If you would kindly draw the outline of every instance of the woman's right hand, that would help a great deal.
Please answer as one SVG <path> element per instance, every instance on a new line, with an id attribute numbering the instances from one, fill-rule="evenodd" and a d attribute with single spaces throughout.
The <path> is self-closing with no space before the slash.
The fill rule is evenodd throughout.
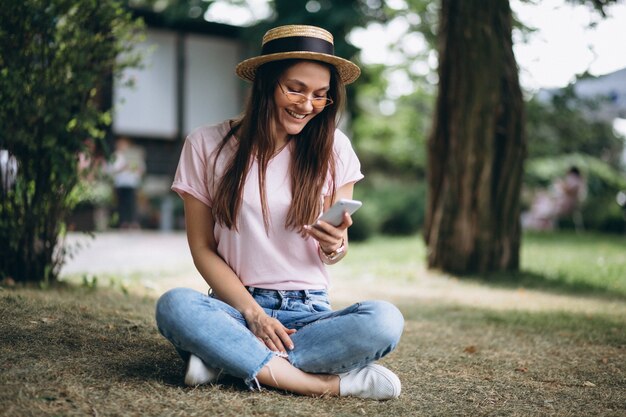
<path id="1" fill-rule="evenodd" d="M 260 340 L 271 350 L 277 352 L 282 352 L 286 353 L 287 349 L 292 350 L 294 346 L 290 336 L 297 331 L 294 329 L 289 329 L 285 327 L 276 319 L 269 316 L 262 311 L 260 312 L 257 311 L 252 313 L 244 314 L 248 326 L 255 336 Z"/>

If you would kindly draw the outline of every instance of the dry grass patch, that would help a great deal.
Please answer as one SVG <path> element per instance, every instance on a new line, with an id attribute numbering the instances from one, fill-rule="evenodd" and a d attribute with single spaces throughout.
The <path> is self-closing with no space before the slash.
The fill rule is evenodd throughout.
<path id="1" fill-rule="evenodd" d="M 331 292 L 336 308 L 366 298 L 386 298 L 401 307 L 407 323 L 400 345 L 383 363 L 399 373 L 404 389 L 398 401 L 378 402 L 347 398 L 303 398 L 277 391 L 249 392 L 240 381 L 230 380 L 221 385 L 190 388 L 182 386 L 182 363 L 172 347 L 156 330 L 153 313 L 156 296 L 174 286 L 207 287 L 192 269 L 173 268 L 175 273 L 158 273 L 161 257 L 141 255 L 140 248 L 162 248 L 164 253 L 188 253 L 184 239 L 147 236 L 133 235 L 127 246 L 109 235 L 109 244 L 95 247 L 83 263 L 100 268 L 83 275 L 76 269 L 75 285 L 42 291 L 22 288 L 0 289 L 0 416 L 471 416 L 626 416 L 626 241 L 621 237 L 560 235 L 528 236 L 523 252 L 523 274 L 513 277 L 461 279 L 427 271 L 423 264 L 425 249 L 419 238 L 381 239 L 351 246 L 351 256 L 332 269 L 335 285 Z M 106 269 L 142 256 L 150 260 L 150 270 L 122 272 Z M 137 252 L 123 259 L 130 247 Z M 179 265 L 183 260 L 173 260 L 171 265 Z"/>
<path id="2" fill-rule="evenodd" d="M 402 379 L 411 384 L 404 392 L 413 391 L 418 400 L 411 405 L 418 415 L 580 415 L 623 415 L 626 411 L 625 356 L 624 323 L 615 322 L 612 318 L 600 317 L 590 320 L 575 315 L 530 313 L 510 313 L 450 306 L 423 306 L 403 309 L 412 311 L 398 355 L 412 371 Z M 581 319 L 587 321 L 577 327 Z"/>
<path id="3" fill-rule="evenodd" d="M 400 306 L 408 321 L 399 349 L 383 362 L 398 372 L 403 382 L 403 395 L 396 401 L 380 402 L 342 398 L 304 398 L 276 391 L 250 392 L 238 381 L 230 380 L 223 385 L 188 388 L 182 386 L 182 363 L 170 345 L 157 333 L 153 317 L 154 299 L 103 289 L 66 288 L 45 291 L 18 289 L 0 291 L 0 313 L 3 319 L 0 325 L 0 414 L 8 416 L 131 416 L 135 415 L 184 416 L 311 416 L 395 415 L 400 416 L 500 415 L 523 416 L 532 415 L 583 416 L 594 415 L 621 416 L 626 413 L 625 346 L 624 322 L 611 316 L 546 313 L 504 312 L 435 303 L 405 304 Z"/>

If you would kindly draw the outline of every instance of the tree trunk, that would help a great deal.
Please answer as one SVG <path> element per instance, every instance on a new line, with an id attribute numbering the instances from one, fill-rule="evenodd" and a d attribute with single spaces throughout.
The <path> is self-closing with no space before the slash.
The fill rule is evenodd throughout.
<path id="1" fill-rule="evenodd" d="M 442 0 L 439 39 L 439 88 L 433 127 L 429 141 L 428 195 L 425 230 L 429 267 L 460 274 L 518 269 L 520 242 L 520 190 L 525 151 L 523 100 L 518 78 L 518 71 L 512 48 L 512 15 L 508 0 Z"/>

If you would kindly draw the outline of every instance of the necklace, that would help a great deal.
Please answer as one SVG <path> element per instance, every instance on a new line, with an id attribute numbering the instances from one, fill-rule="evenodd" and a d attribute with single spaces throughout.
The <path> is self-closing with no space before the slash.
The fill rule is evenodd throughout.
<path id="1" fill-rule="evenodd" d="M 277 149 L 276 149 L 272 155 L 272 158 L 281 153 L 284 148 L 292 141 L 288 140 L 286 142 Z"/>

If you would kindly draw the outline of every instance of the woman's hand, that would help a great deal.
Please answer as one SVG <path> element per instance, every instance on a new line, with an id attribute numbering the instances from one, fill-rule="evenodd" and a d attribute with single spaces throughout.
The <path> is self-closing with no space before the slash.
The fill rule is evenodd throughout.
<path id="1" fill-rule="evenodd" d="M 344 211 L 342 223 L 336 227 L 324 221 L 318 221 L 312 225 L 303 226 L 307 234 L 319 242 L 320 249 L 325 253 L 329 254 L 335 251 L 345 243 L 345 237 L 346 229 L 351 226 L 353 222 L 349 213 L 345 212 Z"/>
<path id="2" fill-rule="evenodd" d="M 243 313 L 248 326 L 255 336 L 260 340 L 271 350 L 277 352 L 282 352 L 286 353 L 287 349 L 292 350 L 294 346 L 290 336 L 297 331 L 294 329 L 289 329 L 285 327 L 276 319 L 269 316 L 263 312 L 255 312 L 248 314 Z"/>

